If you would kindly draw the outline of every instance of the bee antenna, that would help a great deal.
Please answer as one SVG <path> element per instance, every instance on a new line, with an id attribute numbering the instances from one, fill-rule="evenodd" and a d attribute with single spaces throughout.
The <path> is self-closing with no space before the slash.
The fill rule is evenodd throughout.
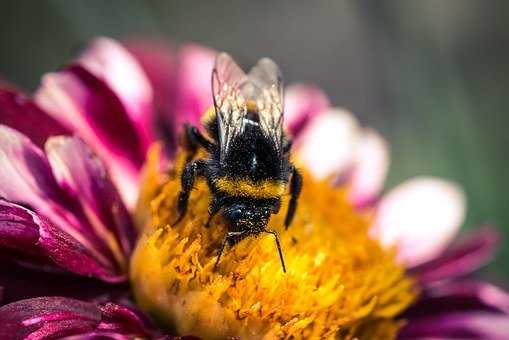
<path id="1" fill-rule="evenodd" d="M 267 230 L 269 229 L 263 231 L 265 232 L 274 235 L 275 240 L 281 263 L 282 267 L 284 273 L 286 273 L 286 268 L 282 250 L 277 232 L 273 230 Z"/>

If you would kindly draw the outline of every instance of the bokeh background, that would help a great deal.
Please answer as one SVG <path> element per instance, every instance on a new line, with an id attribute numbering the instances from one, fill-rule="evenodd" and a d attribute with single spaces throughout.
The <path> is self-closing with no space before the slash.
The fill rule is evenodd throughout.
<path id="1" fill-rule="evenodd" d="M 0 76 L 29 90 L 36 88 L 41 75 L 62 65 L 91 37 L 103 35 L 120 38 L 145 36 L 178 42 L 191 40 L 231 52 L 243 65 L 250 65 L 262 56 L 272 56 L 281 67 L 287 82 L 300 81 L 313 82 L 326 90 L 335 105 L 345 107 L 357 114 L 363 124 L 376 127 L 388 138 L 392 146 L 392 163 L 388 187 L 414 175 L 434 175 L 456 180 L 465 187 L 468 197 L 468 216 L 464 229 L 469 229 L 484 223 L 494 223 L 504 231 L 505 239 L 509 239 L 509 148 L 507 92 L 509 88 L 509 1 L 449 1 L 439 0 L 417 1 L 274 1 L 268 0 L 230 1 L 131 1 L 3 0 L 0 9 Z M 507 287 L 509 280 L 509 242 L 504 241 L 504 246 L 496 261 L 488 267 L 484 273 Z"/>

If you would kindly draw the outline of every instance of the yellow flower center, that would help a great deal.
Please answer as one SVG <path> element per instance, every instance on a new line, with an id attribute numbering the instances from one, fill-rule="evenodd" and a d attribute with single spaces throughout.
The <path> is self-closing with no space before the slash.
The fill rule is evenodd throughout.
<path id="1" fill-rule="evenodd" d="M 211 196 L 205 183 L 198 182 L 191 195 L 187 215 L 177 226 L 171 227 L 177 216 L 176 201 L 181 186 L 177 175 L 171 174 L 163 185 L 157 187 L 153 178 L 146 181 L 143 200 L 150 203 L 150 207 L 139 203 L 139 216 L 149 216 L 131 262 L 131 280 L 136 299 L 141 307 L 150 313 L 163 325 L 183 335 L 190 334 L 209 339 L 223 339 L 229 336 L 237 336 L 243 339 L 315 338 L 374 339 L 393 339 L 402 323 L 396 316 L 415 300 L 416 290 L 413 280 L 406 276 L 403 268 L 395 262 L 394 251 L 387 251 L 368 236 L 369 218 L 355 211 L 346 199 L 345 190 L 333 188 L 325 182 L 317 182 L 304 172 L 304 184 L 296 216 L 292 225 L 286 232 L 283 225 L 287 204 L 287 196 L 279 214 L 272 217 L 269 227 L 278 230 L 287 267 L 287 273 L 283 273 L 273 236 L 268 234 L 248 238 L 225 250 L 218 267 L 214 269 L 217 253 L 228 227 L 219 214 L 214 218 L 209 228 L 205 228 Z"/>

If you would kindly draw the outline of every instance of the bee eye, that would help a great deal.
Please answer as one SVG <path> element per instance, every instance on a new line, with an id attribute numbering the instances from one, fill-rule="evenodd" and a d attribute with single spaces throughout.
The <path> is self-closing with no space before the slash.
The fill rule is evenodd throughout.
<path id="1" fill-rule="evenodd" d="M 235 209 L 230 210 L 229 215 L 232 220 L 237 220 L 243 217 L 243 213 L 242 209 L 238 208 L 237 208 Z"/>

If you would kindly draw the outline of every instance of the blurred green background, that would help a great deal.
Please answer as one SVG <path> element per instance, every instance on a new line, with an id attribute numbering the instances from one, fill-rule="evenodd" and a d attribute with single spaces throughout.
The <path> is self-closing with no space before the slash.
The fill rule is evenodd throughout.
<path id="1" fill-rule="evenodd" d="M 242 64 L 249 65 L 262 56 L 272 56 L 282 68 L 287 82 L 300 81 L 314 82 L 326 90 L 335 105 L 346 107 L 358 115 L 363 124 L 374 126 L 387 136 L 392 146 L 392 163 L 388 187 L 412 176 L 427 174 L 454 179 L 465 187 L 468 197 L 468 218 L 464 228 L 469 229 L 484 223 L 499 225 L 509 239 L 509 157 L 506 153 L 509 145 L 507 94 L 509 87 L 509 1 L 443 1 L 278 1 L 261 0 L 241 1 L 45 1 L 3 0 L 0 9 L 0 77 L 33 91 L 42 73 L 61 67 L 89 38 L 99 35 L 118 37 L 145 36 L 167 39 L 176 42 L 192 40 L 232 53 Z M 497 282 L 509 281 L 509 247 L 506 241 L 498 259 L 484 272 Z"/>

